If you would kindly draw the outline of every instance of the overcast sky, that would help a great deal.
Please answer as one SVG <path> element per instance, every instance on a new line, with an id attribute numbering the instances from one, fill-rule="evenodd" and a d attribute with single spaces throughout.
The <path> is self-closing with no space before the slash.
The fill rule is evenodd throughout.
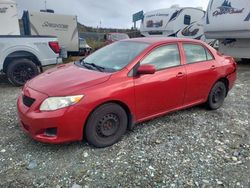
<path id="1" fill-rule="evenodd" d="M 132 21 L 132 14 L 142 10 L 145 12 L 157 9 L 165 8 L 169 8 L 171 5 L 178 4 L 182 7 L 188 6 L 197 7 L 202 7 L 205 11 L 209 0 L 47 0 L 47 8 L 55 10 L 56 13 L 66 14 L 77 15 L 79 22 L 85 25 L 95 27 L 100 26 L 101 21 L 101 27 L 122 28 L 131 28 L 133 24 Z M 40 9 L 44 9 L 45 5 L 45 0 L 16 0 L 18 5 L 19 13 L 20 18 L 23 10 L 39 11 Z"/>

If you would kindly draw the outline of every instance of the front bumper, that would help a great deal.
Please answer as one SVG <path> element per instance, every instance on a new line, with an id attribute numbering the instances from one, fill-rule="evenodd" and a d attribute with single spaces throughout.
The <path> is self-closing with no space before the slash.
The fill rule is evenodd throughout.
<path id="1" fill-rule="evenodd" d="M 24 131 L 34 139 L 41 142 L 50 143 L 60 143 L 76 141 L 82 140 L 83 130 L 86 119 L 87 119 L 88 111 L 81 107 L 81 105 L 75 105 L 65 108 L 54 111 L 46 112 L 40 112 L 39 108 L 44 99 L 46 99 L 48 96 L 44 94 L 27 87 L 23 89 L 22 95 L 19 96 L 17 103 L 17 107 L 20 125 Z M 35 101 L 30 107 L 26 106 L 23 102 L 23 95 L 33 98 Z M 56 130 L 56 135 L 48 135 L 47 131 L 51 129 Z"/>

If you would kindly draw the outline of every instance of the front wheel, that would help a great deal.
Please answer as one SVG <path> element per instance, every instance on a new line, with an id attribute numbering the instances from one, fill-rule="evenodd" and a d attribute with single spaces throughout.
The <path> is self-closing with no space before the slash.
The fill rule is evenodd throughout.
<path id="1" fill-rule="evenodd" d="M 106 147 L 112 145 L 120 140 L 122 136 L 126 131 L 128 120 L 127 115 L 124 109 L 120 106 L 116 104 L 112 103 L 107 103 L 97 108 L 90 116 L 87 122 L 85 129 L 85 135 L 88 142 L 92 145 L 96 147 L 101 148 Z"/>
<path id="2" fill-rule="evenodd" d="M 34 77 L 39 74 L 38 68 L 34 62 L 28 59 L 16 59 L 11 62 L 7 69 L 7 76 L 9 80 L 13 85 L 17 86 L 21 86 L 25 84 L 26 82 Z"/>
<path id="3" fill-rule="evenodd" d="M 226 87 L 224 83 L 220 81 L 218 81 L 213 87 L 210 92 L 208 98 L 207 102 L 206 103 L 208 108 L 212 110 L 215 110 L 221 107 L 223 103 L 226 96 Z"/>

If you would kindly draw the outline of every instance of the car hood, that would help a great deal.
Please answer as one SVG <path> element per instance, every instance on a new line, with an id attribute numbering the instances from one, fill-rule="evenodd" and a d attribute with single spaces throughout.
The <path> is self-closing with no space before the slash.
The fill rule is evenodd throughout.
<path id="1" fill-rule="evenodd" d="M 38 76 L 31 80 L 27 83 L 27 86 L 35 90 L 48 95 L 49 96 L 62 96 L 69 95 L 76 92 L 98 84 L 102 83 L 106 81 L 110 78 L 111 73 L 105 73 L 86 69 L 73 64 L 74 63 L 70 63 L 70 64 L 61 65 L 51 69 Z"/>

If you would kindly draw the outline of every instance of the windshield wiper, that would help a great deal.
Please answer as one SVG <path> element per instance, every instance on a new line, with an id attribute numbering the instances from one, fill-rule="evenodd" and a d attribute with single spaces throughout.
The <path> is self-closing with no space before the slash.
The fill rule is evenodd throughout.
<path id="1" fill-rule="evenodd" d="M 105 68 L 101 66 L 97 65 L 93 63 L 89 63 L 84 61 L 85 60 L 82 60 L 80 61 L 81 65 L 82 65 L 88 68 L 88 67 L 92 67 L 92 70 L 94 66 L 94 70 L 95 69 L 101 72 L 104 72 Z"/>
<path id="2" fill-rule="evenodd" d="M 105 68 L 101 66 L 97 65 L 93 63 L 86 63 L 85 61 L 85 64 L 89 65 L 95 68 L 101 72 L 104 72 Z"/>

